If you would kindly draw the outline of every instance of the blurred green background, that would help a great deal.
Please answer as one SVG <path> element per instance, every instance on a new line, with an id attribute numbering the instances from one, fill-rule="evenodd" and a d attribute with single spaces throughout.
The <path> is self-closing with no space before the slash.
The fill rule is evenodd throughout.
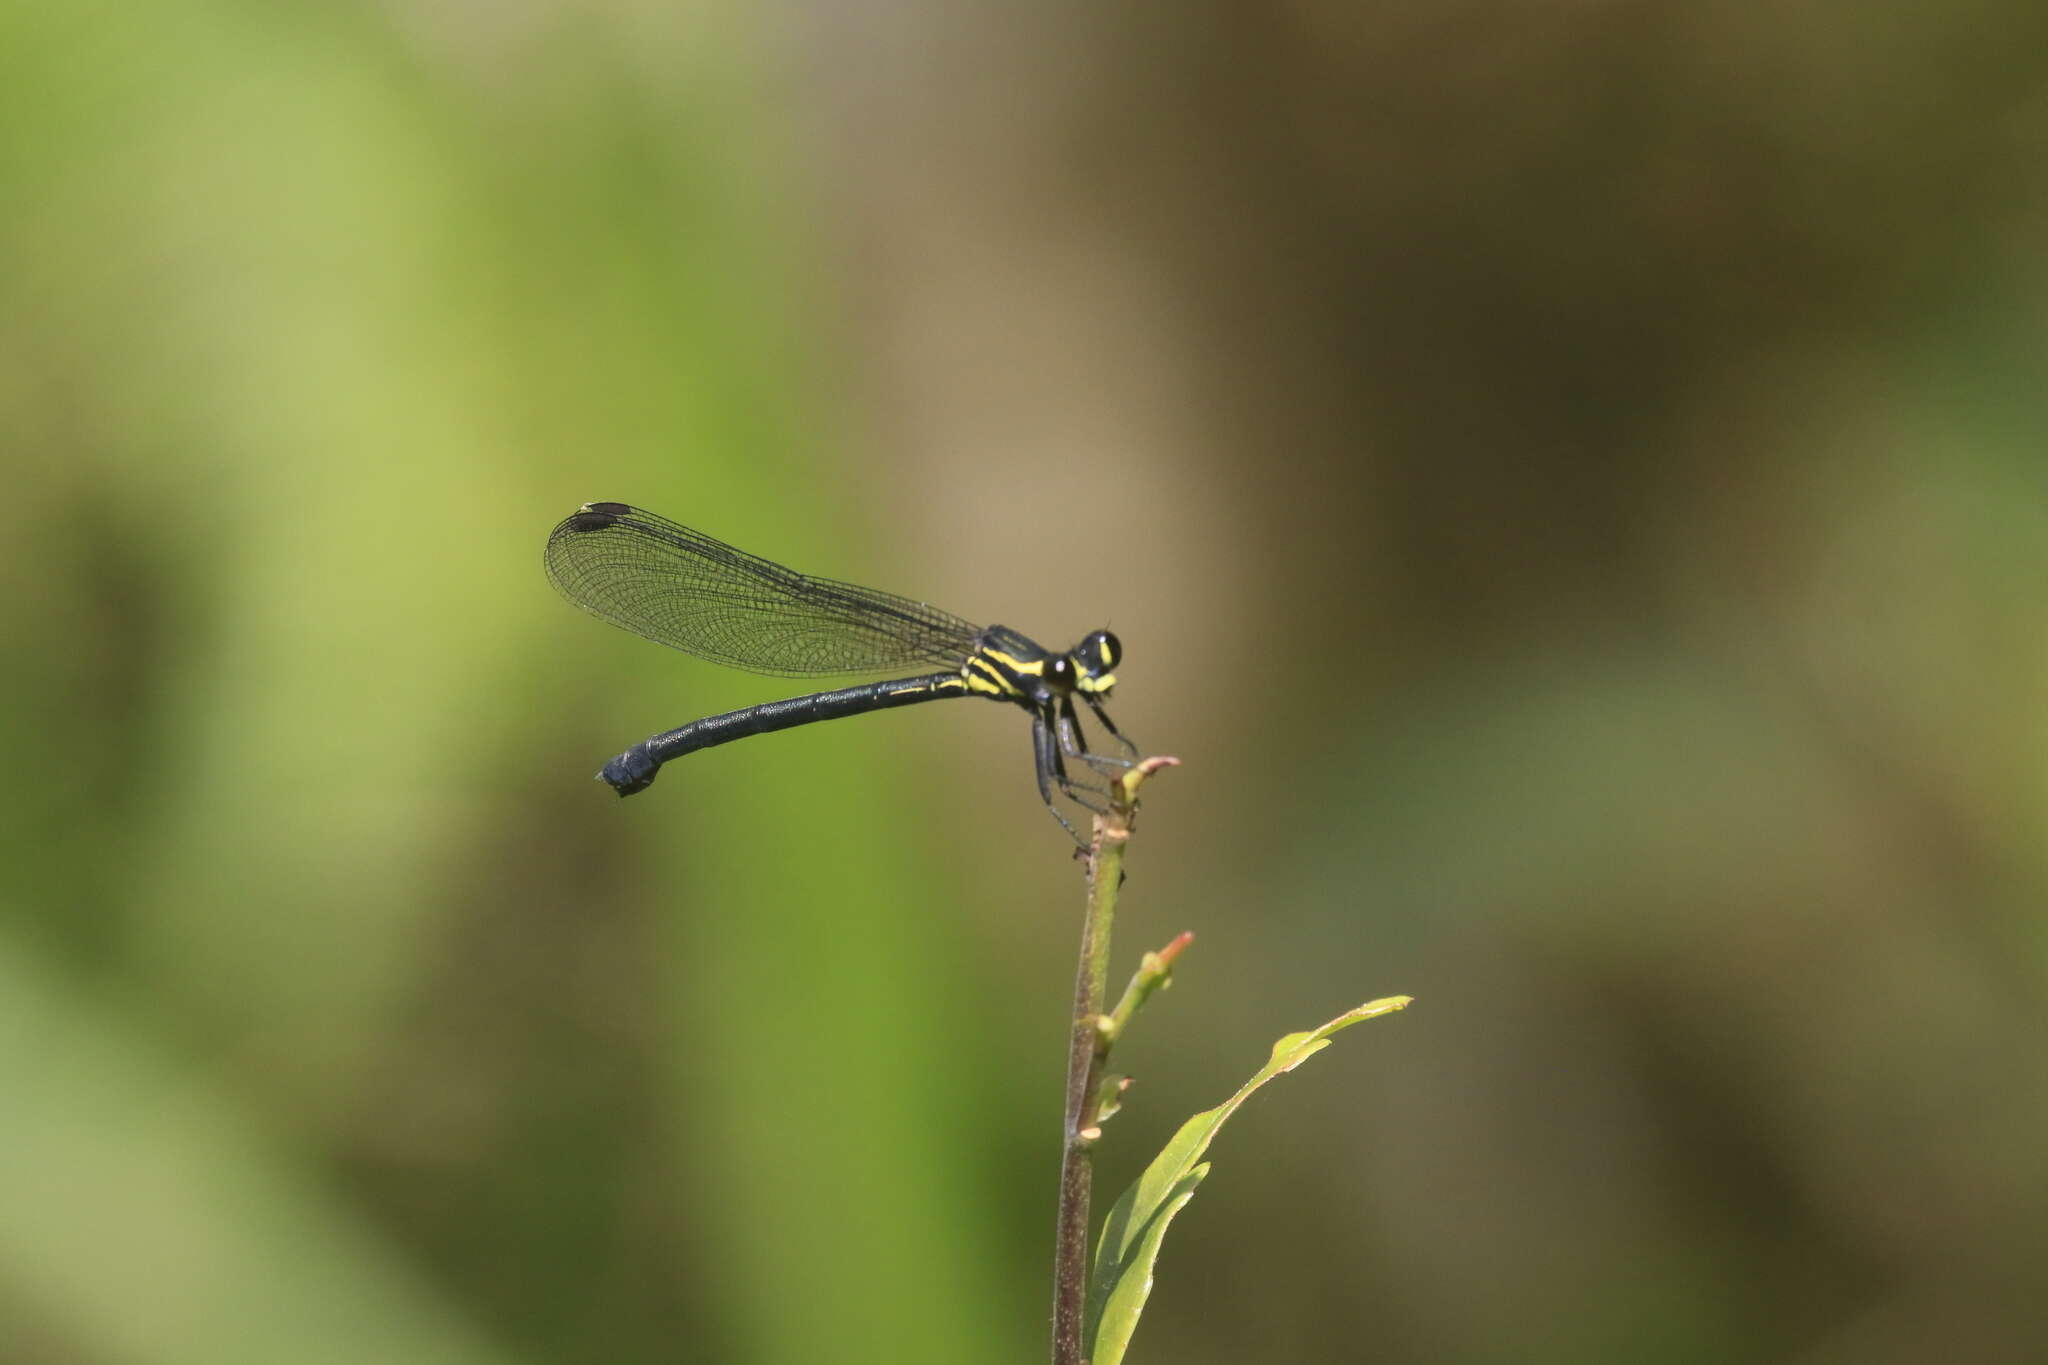
<path id="1" fill-rule="evenodd" d="M 1419 998 L 1248 1107 L 1168 1244 L 1136 1362 L 2037 1361 L 2048 1358 L 2048 389 L 2048 11 L 2034 4 L 1009 5 L 51 3 L 0 7 L 0 523 L 7 772 L 0 803 L 0 1357 L 10 1365 L 1023 1362 L 1045 1358 L 1061 1066 L 1080 882 L 1032 787 L 1023 719 L 973 705 L 898 711 L 704 753 L 625 804 L 589 779 L 605 757 L 661 728 L 792 690 L 657 649 L 568 609 L 539 572 L 547 529 L 585 499 L 631 500 L 803 569 L 893 588 L 1061 645 L 1106 622 L 1125 640 L 1117 719 L 1186 767 L 1153 784 L 1124 902 L 1118 972 L 1184 927 L 1200 937 L 1118 1057 L 1140 1079 L 1101 1156 L 1105 1202 L 1188 1113 L 1226 1096 L 1280 1034 L 1397 990 Z"/>

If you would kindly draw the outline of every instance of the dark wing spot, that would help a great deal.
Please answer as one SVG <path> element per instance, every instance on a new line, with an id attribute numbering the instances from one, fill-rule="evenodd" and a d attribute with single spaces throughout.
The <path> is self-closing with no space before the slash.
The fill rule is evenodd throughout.
<path id="1" fill-rule="evenodd" d="M 588 532 L 602 530 L 616 525 L 620 516 L 629 513 L 632 509 L 625 504 L 613 503 L 590 503 L 570 517 L 565 524 L 566 529 L 573 532 Z"/>

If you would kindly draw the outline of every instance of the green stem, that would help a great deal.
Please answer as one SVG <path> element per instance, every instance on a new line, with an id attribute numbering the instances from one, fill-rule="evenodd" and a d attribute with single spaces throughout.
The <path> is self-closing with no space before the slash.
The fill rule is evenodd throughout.
<path id="1" fill-rule="evenodd" d="M 1092 1118 L 1093 1101 L 1111 1038 L 1104 1013 L 1112 926 L 1138 786 L 1152 773 L 1179 760 L 1154 757 L 1134 766 L 1115 786 L 1111 813 L 1095 816 L 1089 861 L 1088 892 L 1076 980 L 1065 1097 L 1064 1140 L 1056 1237 L 1053 1365 L 1086 1365 L 1084 1334 L 1093 1143 L 1101 1135 Z"/>
<path id="2" fill-rule="evenodd" d="M 1109 1022 L 1104 1028 L 1112 1045 L 1150 996 L 1170 982 L 1172 963 L 1194 939 L 1193 931 L 1184 931 L 1162 950 L 1146 953 L 1115 1008 L 1110 1012 Z"/>

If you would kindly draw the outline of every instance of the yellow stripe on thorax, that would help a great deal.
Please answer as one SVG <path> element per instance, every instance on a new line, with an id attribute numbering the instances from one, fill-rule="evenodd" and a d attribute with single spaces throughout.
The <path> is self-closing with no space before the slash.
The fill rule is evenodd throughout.
<path id="1" fill-rule="evenodd" d="M 984 647 L 980 654 L 996 660 L 1016 673 L 1032 676 L 1042 675 L 1045 665 L 1044 658 L 1028 662 L 1019 659 L 992 648 Z"/>
<path id="2" fill-rule="evenodd" d="M 996 697 L 1013 697 L 1021 694 L 995 665 L 978 653 L 968 659 L 963 669 L 963 676 L 969 689 L 980 694 Z"/>

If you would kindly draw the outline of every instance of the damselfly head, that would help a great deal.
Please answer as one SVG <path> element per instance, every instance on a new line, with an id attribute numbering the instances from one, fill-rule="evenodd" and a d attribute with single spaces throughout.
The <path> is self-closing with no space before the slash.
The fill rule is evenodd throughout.
<path id="1" fill-rule="evenodd" d="M 1075 686 L 1080 691 L 1106 697 L 1117 682 L 1113 670 L 1122 657 L 1120 641 L 1107 630 L 1097 630 L 1088 635 L 1069 654 L 1076 670 Z"/>

